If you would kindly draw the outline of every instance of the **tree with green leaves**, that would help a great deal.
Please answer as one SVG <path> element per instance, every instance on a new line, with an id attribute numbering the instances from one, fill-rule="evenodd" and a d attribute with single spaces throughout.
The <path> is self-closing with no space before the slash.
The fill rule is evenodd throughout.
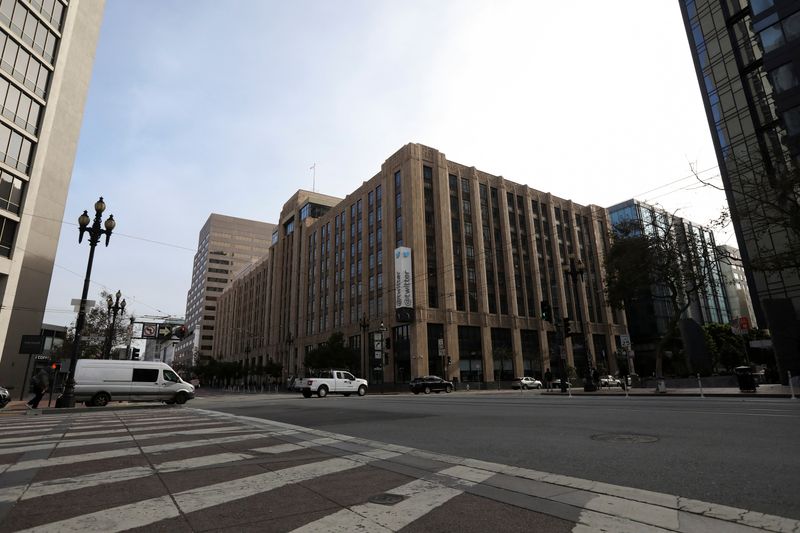
<path id="1" fill-rule="evenodd" d="M 100 298 L 93 307 L 87 309 L 81 339 L 81 344 L 78 356 L 82 358 L 102 358 L 112 322 L 112 315 L 109 311 L 106 301 L 112 294 L 104 290 L 100 292 Z M 112 334 L 111 347 L 120 344 L 127 344 L 129 332 L 128 333 L 129 322 L 126 309 L 119 309 Z M 62 357 L 70 357 L 75 336 L 75 322 L 67 329 L 66 340 L 57 354 Z"/>
<path id="2" fill-rule="evenodd" d="M 671 313 L 663 333 L 656 341 L 655 373 L 658 378 L 663 377 L 663 362 L 666 352 L 678 350 L 681 345 L 679 322 L 692 304 L 700 300 L 706 290 L 715 259 L 700 254 L 711 253 L 694 240 L 694 236 L 686 230 L 678 217 L 659 209 L 653 209 L 646 224 L 641 220 L 628 220 L 616 225 L 612 237 L 612 244 L 605 259 L 606 281 L 606 293 L 609 305 L 621 309 L 629 308 L 633 301 L 649 298 L 660 299 L 666 303 Z"/>
<path id="3" fill-rule="evenodd" d="M 728 373 L 732 372 L 735 367 L 743 365 L 747 359 L 746 347 L 745 340 L 739 335 L 735 335 L 728 324 L 709 323 L 704 325 L 703 327 L 707 348 L 712 361 L 712 367 L 716 369 L 721 367 Z"/>
<path id="4" fill-rule="evenodd" d="M 329 369 L 333 368 L 342 369 L 346 369 L 356 374 L 360 365 L 359 356 L 358 352 L 345 344 L 344 339 L 344 335 L 340 332 L 334 332 L 325 343 L 321 344 L 311 351 L 305 356 L 304 363 L 305 368 L 309 370 Z"/>

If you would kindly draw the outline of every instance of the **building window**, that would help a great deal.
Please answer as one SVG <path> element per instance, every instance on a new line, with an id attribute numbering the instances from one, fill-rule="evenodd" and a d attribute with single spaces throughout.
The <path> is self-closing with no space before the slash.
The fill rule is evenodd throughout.
<path id="1" fill-rule="evenodd" d="M 11 257 L 11 253 L 12 249 L 17 226 L 17 222 L 0 216 L 0 256 Z"/>
<path id="2" fill-rule="evenodd" d="M 787 63 L 769 72 L 769 76 L 772 82 L 775 93 L 780 93 L 793 88 L 798 85 L 798 78 L 793 69 L 792 63 Z M 0 147 L 3 145 L 0 142 Z"/>
<path id="3" fill-rule="evenodd" d="M 25 185 L 24 181 L 3 171 L 0 180 L 0 208 L 5 209 L 15 214 L 19 214 Z"/>

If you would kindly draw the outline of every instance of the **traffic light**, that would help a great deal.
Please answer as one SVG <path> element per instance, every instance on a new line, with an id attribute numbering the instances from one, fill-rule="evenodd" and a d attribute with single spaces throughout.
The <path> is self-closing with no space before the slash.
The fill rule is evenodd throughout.
<path id="1" fill-rule="evenodd" d="M 132 350 L 132 354 L 131 359 L 134 360 L 139 360 L 140 349 L 138 348 L 133 348 Z"/>
<path id="2" fill-rule="evenodd" d="M 550 304 L 548 300 L 541 301 L 541 316 L 542 320 L 550 322 L 552 318 L 552 310 Z"/>
<path id="3" fill-rule="evenodd" d="M 53 362 L 51 365 L 51 370 L 57 372 L 60 368 L 60 363 L 58 362 Z"/>
<path id="4" fill-rule="evenodd" d="M 384 340 L 385 348 L 386 350 L 390 350 L 391 348 L 391 338 L 387 337 Z"/>
<path id="5" fill-rule="evenodd" d="M 564 334 L 565 338 L 568 337 L 572 335 L 571 326 L 570 320 L 566 316 L 563 321 L 564 327 Z"/>
<path id="6" fill-rule="evenodd" d="M 172 336 L 173 336 L 179 339 L 183 339 L 187 334 L 188 332 L 188 328 L 184 325 L 180 325 L 175 327 L 172 329 Z"/>

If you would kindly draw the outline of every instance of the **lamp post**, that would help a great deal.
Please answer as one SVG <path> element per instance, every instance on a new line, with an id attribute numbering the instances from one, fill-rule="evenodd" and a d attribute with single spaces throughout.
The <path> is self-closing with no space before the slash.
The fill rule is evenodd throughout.
<path id="1" fill-rule="evenodd" d="M 107 209 L 102 197 L 94 204 L 95 214 L 93 224 L 89 226 L 92 221 L 86 209 L 79 218 L 79 243 L 82 242 L 84 234 L 88 232 L 90 249 L 78 316 L 76 321 L 75 334 L 71 354 L 69 371 L 63 395 L 58 403 L 62 407 L 74 407 L 75 403 L 74 390 L 75 383 L 74 379 L 82 330 L 84 325 L 86 312 L 86 305 L 95 249 L 101 237 L 105 234 L 105 243 L 107 247 L 116 223 L 111 214 L 102 225 L 102 213 Z"/>
<path id="2" fill-rule="evenodd" d="M 110 354 L 115 334 L 115 330 L 117 314 L 121 310 L 124 315 L 124 310 L 126 306 L 126 302 L 124 299 L 120 302 L 122 294 L 120 290 L 118 290 L 115 295 L 115 299 L 113 299 L 111 295 L 108 295 L 107 300 L 108 311 L 112 317 L 107 336 L 105 349 L 104 352 L 104 359 L 110 359 Z"/>
<path id="3" fill-rule="evenodd" d="M 577 283 L 578 276 L 583 284 L 584 282 L 585 268 L 581 260 L 570 257 L 569 262 L 569 266 L 564 268 L 565 273 L 569 274 L 572 279 L 573 288 L 575 299 L 575 305 L 577 316 L 581 329 L 581 334 L 584 338 L 584 351 L 587 362 L 587 374 L 585 390 L 589 391 L 596 390 L 592 375 L 592 356 L 585 321 L 584 323 L 582 308 Z"/>
<path id="4" fill-rule="evenodd" d="M 369 322 L 365 313 L 360 320 L 359 325 L 362 332 L 362 336 L 361 340 L 362 344 L 362 378 L 368 379 L 369 373 L 369 367 L 367 346 L 368 340 L 367 334 L 369 326 Z"/>
<path id="5" fill-rule="evenodd" d="M 380 333 L 380 370 L 380 379 L 382 386 L 385 380 L 385 355 L 385 334 L 387 330 L 385 326 L 383 321 L 381 321 L 379 329 Z"/>

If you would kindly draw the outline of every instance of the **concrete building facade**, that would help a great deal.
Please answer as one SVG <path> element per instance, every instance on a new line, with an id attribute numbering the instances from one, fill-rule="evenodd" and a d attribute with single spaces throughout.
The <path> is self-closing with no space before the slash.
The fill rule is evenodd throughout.
<path id="1" fill-rule="evenodd" d="M 342 200 L 300 190 L 284 205 L 268 258 L 238 279 L 229 290 L 231 304 L 225 303 L 228 327 L 218 332 L 213 353 L 228 360 L 254 361 L 254 345 L 246 340 L 264 339 L 258 355 L 282 362 L 287 375 L 301 374 L 303 355 L 339 331 L 361 355 L 361 373 L 373 382 L 405 382 L 418 375 L 437 374 L 469 382 L 487 382 L 522 375 L 538 375 L 561 364 L 562 344 L 565 362 L 581 371 L 593 364 L 615 371 L 614 355 L 626 330 L 624 314 L 605 305 L 603 258 L 608 247 L 609 223 L 605 210 L 596 206 L 583 206 L 445 159 L 443 152 L 418 144 L 408 144 L 386 160 L 379 172 Z M 553 317 L 570 317 L 576 335 L 563 343 L 554 324 L 542 319 L 542 301 L 553 310 Z M 235 290 L 249 294 L 253 305 L 267 305 L 264 313 L 255 313 L 255 322 L 235 316 L 251 306 L 240 302 Z M 411 271 L 409 278 L 397 280 L 396 256 L 408 249 Z M 577 280 L 567 273 L 571 258 L 585 264 L 585 277 Z"/>
<path id="2" fill-rule="evenodd" d="M 679 0 L 714 145 L 757 321 L 770 329 L 781 379 L 787 382 L 786 371 L 800 375 L 800 229 L 797 222 L 800 209 L 797 187 L 800 177 L 798 161 L 800 154 L 800 3 L 795 0 Z"/>
<path id="3" fill-rule="evenodd" d="M 18 354 L 22 335 L 37 335 L 41 329 L 75 156 L 83 113 L 104 7 L 104 0 L 60 0 L 41 2 L 2 0 L 0 4 L 0 305 L 0 382 L 11 389 L 19 390 L 23 385 L 27 358 Z"/>
<path id="4" fill-rule="evenodd" d="M 211 214 L 199 233 L 198 248 L 194 258 L 191 286 L 188 292 L 185 316 L 188 330 L 194 332 L 178 343 L 175 353 L 175 364 L 182 366 L 191 366 L 197 363 L 198 358 L 211 357 L 216 331 L 217 301 L 224 290 L 239 271 L 251 265 L 267 254 L 274 225 L 268 223 L 217 214 Z"/>

